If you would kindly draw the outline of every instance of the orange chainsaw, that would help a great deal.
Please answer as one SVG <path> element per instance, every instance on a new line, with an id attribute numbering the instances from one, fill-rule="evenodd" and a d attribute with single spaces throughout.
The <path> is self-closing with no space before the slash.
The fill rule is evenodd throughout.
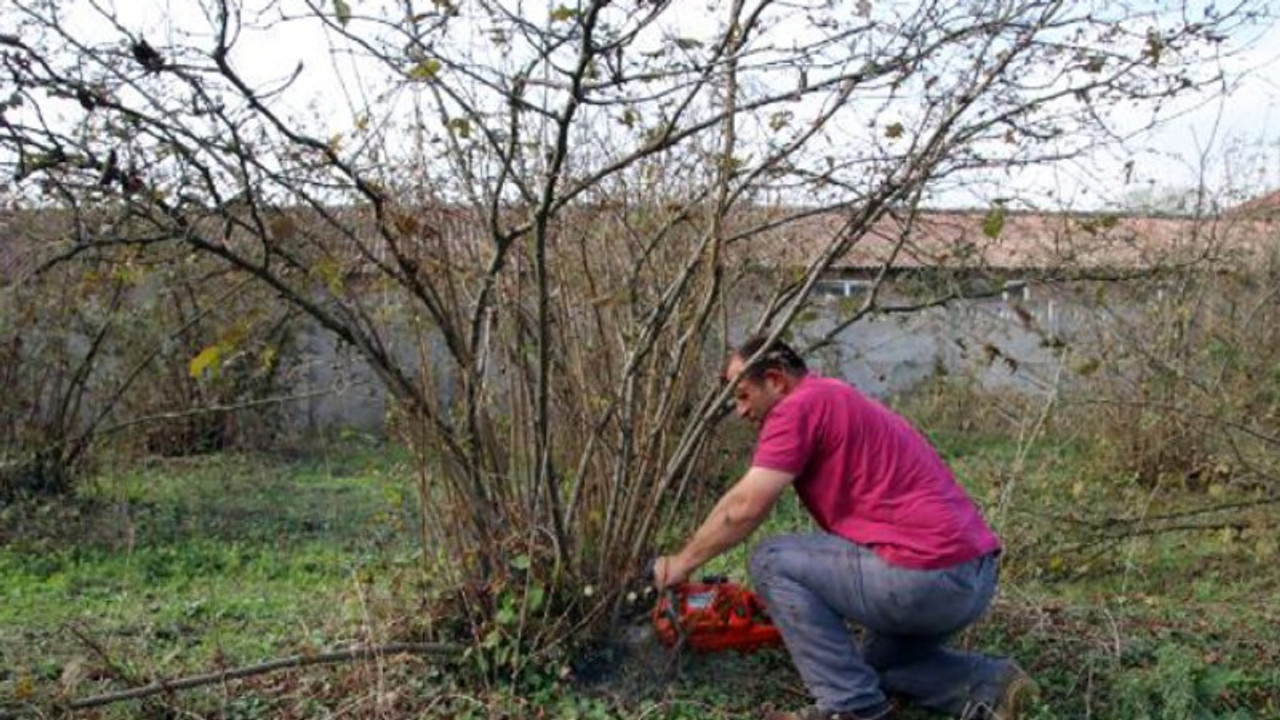
<path id="1" fill-rule="evenodd" d="M 734 650 L 745 653 L 782 645 L 781 636 L 772 621 L 762 600 L 751 591 L 722 577 L 708 577 L 699 582 L 681 583 L 668 588 L 660 597 L 652 612 L 652 621 L 659 641 L 669 647 L 687 647 L 697 652 L 715 652 Z"/>

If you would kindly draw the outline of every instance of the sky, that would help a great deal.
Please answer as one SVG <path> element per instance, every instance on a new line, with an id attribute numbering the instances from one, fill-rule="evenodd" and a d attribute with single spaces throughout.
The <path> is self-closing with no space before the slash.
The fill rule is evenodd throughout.
<path id="1" fill-rule="evenodd" d="M 1239 40 L 1243 50 L 1224 67 L 1235 78 L 1226 93 L 1193 100 L 1185 111 L 1168 119 L 1151 133 L 1145 133 L 1124 144 L 1136 159 L 1136 169 L 1129 184 L 1119 180 L 1124 174 L 1120 169 L 1127 158 L 1105 153 L 1099 155 L 1097 177 L 1104 192 L 1119 196 L 1146 188 L 1177 190 L 1197 187 L 1202 178 L 1210 190 L 1221 193 L 1227 201 L 1280 189 L 1280 24 L 1274 24 Z M 1077 179 L 1069 167 L 1055 172 L 1044 171 L 1045 182 L 1060 180 L 1067 186 Z M 1079 183 L 1079 192 L 1098 194 L 1086 181 Z"/>
<path id="2" fill-rule="evenodd" d="M 1097 209 L 1117 201 L 1128 202 L 1196 187 L 1202 180 L 1225 204 L 1280 187 L 1280 24 L 1228 39 L 1235 52 L 1224 68 L 1233 79 L 1226 93 L 1187 101 L 1180 112 L 1153 131 L 1128 138 L 1122 145 L 1097 151 L 1082 161 L 991 177 L 985 188 L 941 192 L 931 202 L 943 206 L 981 207 L 1004 186 L 1017 188 L 1028 196 L 1081 209 Z M 276 26 L 267 34 L 240 42 L 236 64 L 263 78 L 286 78 L 301 61 L 307 68 L 294 92 L 324 118 L 346 118 L 349 127 L 359 110 L 346 105 L 343 98 L 359 93 L 351 60 L 328 52 L 328 39 L 315 23 L 294 22 Z M 162 41 L 184 41 L 162 17 L 198 19 L 198 4 L 189 0 L 149 2 L 98 0 L 101 7 L 114 8 L 122 25 Z M 76 14 L 88 0 L 68 3 L 72 14 L 92 29 L 101 22 L 92 13 Z M 383 0 L 345 0 L 357 12 L 373 12 Z M 1135 113 L 1129 119 L 1136 128 L 1147 122 L 1146 113 Z M 315 0 L 327 9 L 334 7 L 334 0 Z M 680 14 L 681 21 L 694 15 Z M 1134 169 L 1124 171 L 1130 161 Z"/>

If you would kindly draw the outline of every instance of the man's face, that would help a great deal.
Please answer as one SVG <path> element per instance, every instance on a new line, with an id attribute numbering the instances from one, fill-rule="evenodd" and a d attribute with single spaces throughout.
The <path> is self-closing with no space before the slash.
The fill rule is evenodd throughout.
<path id="1" fill-rule="evenodd" d="M 734 389 L 735 411 L 741 417 L 757 425 L 761 424 L 769 411 L 783 396 L 784 384 L 777 371 L 769 371 L 759 382 L 743 377 L 738 380 Z M 740 376 L 745 366 L 741 358 L 736 356 L 730 359 L 725 372 L 727 378 L 731 381 Z"/>

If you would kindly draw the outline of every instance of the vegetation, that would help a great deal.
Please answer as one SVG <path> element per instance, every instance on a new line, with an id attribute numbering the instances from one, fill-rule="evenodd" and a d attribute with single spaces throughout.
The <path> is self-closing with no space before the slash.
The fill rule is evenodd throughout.
<path id="1" fill-rule="evenodd" d="M 415 460 L 426 552 L 448 559 L 435 569 L 458 589 L 459 639 L 481 638 L 494 676 L 550 662 L 563 642 L 601 630 L 690 490 L 691 479 L 717 471 L 701 464 L 728 390 L 707 382 L 736 332 L 782 333 L 804 312 L 820 275 L 892 217 L 900 228 L 868 262 L 886 273 L 899 261 L 922 203 L 937 188 L 980 182 L 985 173 L 1069 159 L 1136 130 L 1121 119 L 1133 104 L 1157 110 L 1178 97 L 1219 85 L 1222 40 L 1258 21 L 1264 3 L 1242 2 L 1229 8 L 1098 6 L 1040 0 L 995 4 L 940 0 L 906 5 L 850 0 L 805 3 L 733 2 L 691 18 L 685 4 L 595 0 L 536 11 L 519 1 L 440 2 L 394 9 L 346 1 L 263 6 L 232 0 L 205 3 L 202 12 L 134 16 L 99 4 L 13 0 L 0 63 L 14 90 L 3 106 L 0 167 L 13 180 L 5 199 L 21 214 L 64 213 L 64 232 L 34 240 L 43 267 L 125 251 L 146 262 L 209 262 L 233 284 L 245 282 L 316 324 L 367 362 L 398 406 L 397 425 Z M 306 59 L 290 74 L 277 55 L 257 62 L 253 48 L 307 45 L 305 32 L 340 61 L 332 67 Z M 337 67 L 346 88 L 310 114 L 306 79 Z M 189 350 L 193 368 L 225 354 L 226 334 L 213 332 Z M 755 288 L 752 264 L 774 256 L 785 271 Z M 835 325 L 845 326 L 888 302 L 874 291 Z M 999 237 L 1006 199 L 994 199 L 984 236 Z M 953 260 L 981 270 L 977 257 L 957 247 Z"/>
<path id="2" fill-rule="evenodd" d="M 168 691 L 102 713 L 236 717 L 725 717 L 799 699 L 786 662 L 776 657 L 692 660 L 675 681 L 664 672 L 633 687 L 610 674 L 627 663 L 606 644 L 643 615 L 644 563 L 681 534 L 739 465 L 745 443 L 721 423 L 729 388 L 711 381 L 729 343 L 752 332 L 825 346 L 867 316 L 912 314 L 972 294 L 998 295 L 1005 279 L 969 241 L 942 248 L 916 282 L 888 289 L 935 192 L 967 185 L 988 202 L 978 232 L 993 245 L 1033 217 L 986 181 L 996 173 L 1072 159 L 1137 130 L 1122 120 L 1223 83 L 1223 43 L 1265 16 L 1266 4 L 1000 2 L 731 2 L 690 23 L 688 4 L 592 0 L 538 10 L 503 0 L 383 8 L 372 3 L 207 1 L 200 12 L 129 16 L 136 5 L 10 0 L 0 41 L 0 166 L 4 229 L 0 242 L 0 599 L 0 701 L 19 711 L 52 712 L 89 692 L 286 656 L 316 660 L 335 647 L 456 647 L 449 657 L 376 652 L 335 667 L 295 667 L 180 696 Z M 1008 541 L 1005 593 L 990 620 L 961 640 L 1018 654 L 1047 686 L 1043 718 L 1276 717 L 1275 651 L 1259 641 L 1274 618 L 1280 388 L 1276 264 L 1223 263 L 1213 239 L 1122 271 L 1083 260 L 1120 222 L 1110 215 L 1068 222 L 1037 282 L 1097 281 L 1098 338 L 1043 336 L 1060 360 L 1060 377 L 1037 394 L 992 398 L 968 379 L 942 376 L 900 403 L 932 433 Z M 392 404 L 386 447 L 344 447 L 301 462 L 227 452 L 276 440 L 281 418 L 266 410 L 296 391 L 302 321 L 371 369 Z M 253 47 L 281 49 L 308 31 L 339 63 L 260 73 Z M 872 270 L 858 294 L 819 309 L 809 298 L 821 277 L 842 262 Z M 306 80 L 339 67 L 342 106 L 310 106 Z M 770 531 L 805 523 L 793 504 L 771 520 Z M 1018 359 L 991 343 L 981 352 L 1017 373 Z M 718 560 L 718 569 L 741 575 L 741 553 Z M 1108 302 L 1119 286 L 1141 305 Z"/>
<path id="3" fill-rule="evenodd" d="M 20 699 L 28 682 L 46 691 L 51 681 L 59 693 L 78 694 L 105 681 L 137 685 L 150 678 L 250 663 L 275 655 L 325 648 L 369 633 L 367 595 L 372 579 L 412 560 L 406 492 L 403 451 L 356 449 L 342 458 L 288 462 L 253 456 L 212 455 L 183 460 L 162 460 L 111 470 L 82 487 L 72 503 L 34 501 L 6 506 L 2 511 L 0 569 L 4 577 L 0 617 L 7 700 Z"/>
<path id="4" fill-rule="evenodd" d="M 53 266 L 0 288 L 0 378 L 8 389 L 0 399 L 0 501 L 31 493 L 49 496 L 71 493 L 80 476 L 92 474 L 95 446 L 105 444 L 119 452 L 181 455 L 263 445 L 254 441 L 272 436 L 280 446 L 282 400 L 289 399 L 304 359 L 298 345 L 297 313 L 245 282 L 235 281 L 199 259 L 158 255 L 145 259 L 132 252 L 106 252 Z M 67 217 L 51 214 L 44 217 L 21 215 L 4 224 L 7 251 L 20 251 L 68 228 L 58 226 Z"/>
<path id="5" fill-rule="evenodd" d="M 53 703 L 131 685 L 365 642 L 413 641 L 430 637 L 448 619 L 428 600 L 444 589 L 421 561 L 411 456 L 393 447 L 348 446 L 303 462 L 248 455 L 215 455 L 120 466 L 83 486 L 72 504 L 33 503 L 6 507 L 2 517 L 0 636 L 3 707 Z M 1002 596 L 987 620 L 960 640 L 966 645 L 1014 654 L 1034 673 L 1046 692 L 1039 718 L 1280 718 L 1280 656 L 1270 638 L 1280 574 L 1257 538 L 1275 536 L 1275 509 L 1256 504 L 1257 490 L 1233 485 L 1214 498 L 1224 506 L 1244 506 L 1222 528 L 1250 528 L 1140 534 L 1099 543 L 1092 520 L 1124 515 L 1140 500 L 1151 520 L 1203 506 L 1204 490 L 1180 484 L 1152 488 L 1137 477 L 1114 474 L 1094 439 L 1052 433 L 1031 443 L 1018 442 L 1003 414 L 979 414 L 963 431 L 948 425 L 946 407 L 997 407 L 963 385 L 946 380 L 898 402 L 926 428 L 996 524 L 1007 543 Z M 569 652 L 555 665 L 485 683 L 479 655 L 461 652 L 444 658 L 397 656 L 330 667 L 282 671 L 203 690 L 150 698 L 140 707 L 152 714 L 169 708 L 210 718 L 311 717 L 339 711 L 356 717 L 747 718 L 764 703 L 802 703 L 803 691 L 783 654 L 673 659 L 661 652 L 638 661 L 616 656 L 609 667 L 577 664 Z M 761 533 L 806 527 L 804 514 L 789 496 Z M 708 571 L 745 576 L 745 550 L 720 558 Z M 140 700 L 106 708 L 106 717 L 137 717 Z M 644 672 L 641 682 L 623 681 L 628 672 Z"/>

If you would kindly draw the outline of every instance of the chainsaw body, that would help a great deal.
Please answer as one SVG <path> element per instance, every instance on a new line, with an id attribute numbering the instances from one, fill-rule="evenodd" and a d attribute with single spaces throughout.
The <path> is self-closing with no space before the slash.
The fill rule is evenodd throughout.
<path id="1" fill-rule="evenodd" d="M 720 578 L 708 578 L 700 582 L 683 583 L 672 587 L 662 595 L 652 614 L 654 627 L 659 640 L 668 647 L 680 645 L 701 653 L 734 650 L 745 653 L 782 644 L 778 629 L 772 622 L 762 601 L 747 588 Z"/>

